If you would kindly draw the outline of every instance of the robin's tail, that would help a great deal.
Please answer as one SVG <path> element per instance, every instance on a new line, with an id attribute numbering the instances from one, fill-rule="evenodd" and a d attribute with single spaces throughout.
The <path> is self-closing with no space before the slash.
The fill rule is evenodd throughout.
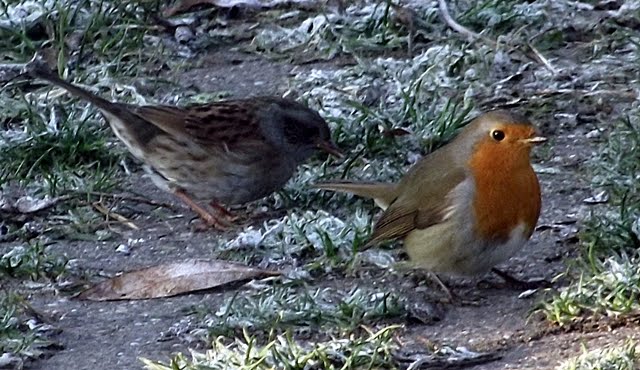
<path id="1" fill-rule="evenodd" d="M 337 182 L 325 182 L 312 185 L 315 188 L 340 192 L 345 192 L 354 194 L 358 196 L 374 199 L 377 205 L 384 210 L 397 198 L 397 186 L 393 184 L 377 182 L 361 182 L 339 181 Z"/>

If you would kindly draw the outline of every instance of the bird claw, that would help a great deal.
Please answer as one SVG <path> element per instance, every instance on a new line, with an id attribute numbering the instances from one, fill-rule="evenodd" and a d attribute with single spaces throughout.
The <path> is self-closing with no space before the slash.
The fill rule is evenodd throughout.
<path id="1" fill-rule="evenodd" d="M 226 231 L 232 228 L 233 225 L 225 220 L 220 219 L 216 217 L 210 213 L 204 214 L 199 214 L 199 216 L 202 221 L 202 223 L 197 224 L 194 231 L 198 231 L 201 232 L 206 231 L 211 228 L 222 231 Z"/>
<path id="2" fill-rule="evenodd" d="M 211 201 L 209 204 L 216 212 L 219 216 L 229 223 L 234 223 L 242 219 L 244 217 L 243 216 L 231 213 L 229 210 L 215 201 Z"/>
<path id="3" fill-rule="evenodd" d="M 223 231 L 230 230 L 233 226 L 233 220 L 230 220 L 229 217 L 223 217 L 215 215 L 199 205 L 184 191 L 180 189 L 174 190 L 174 194 L 178 197 L 196 213 L 204 223 L 196 228 L 197 231 L 204 231 L 208 227 Z M 217 204 L 216 210 L 223 209 L 227 215 L 231 215 L 222 207 Z"/>

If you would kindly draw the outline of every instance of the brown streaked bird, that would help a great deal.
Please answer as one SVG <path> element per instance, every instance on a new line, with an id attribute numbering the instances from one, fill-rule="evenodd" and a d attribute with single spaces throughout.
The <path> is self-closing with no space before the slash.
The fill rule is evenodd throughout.
<path id="1" fill-rule="evenodd" d="M 451 142 L 419 160 L 397 184 L 379 183 L 336 182 L 317 184 L 317 188 L 351 193 L 372 199 L 385 211 L 376 223 L 368 245 L 381 241 L 401 238 L 411 260 L 415 265 L 434 273 L 448 273 L 460 275 L 474 275 L 487 272 L 519 251 L 532 235 L 540 213 L 541 197 L 539 184 L 530 162 L 531 147 L 547 140 L 539 135 L 527 117 L 505 111 L 492 111 L 477 117 Z"/>
<path id="2" fill-rule="evenodd" d="M 281 188 L 293 174 L 296 168 L 318 149 L 337 156 L 342 155 L 331 140 L 328 126 L 318 113 L 296 102 L 276 97 L 259 97 L 222 101 L 185 107 L 163 106 L 140 106 L 109 101 L 60 78 L 42 62 L 35 60 L 27 65 L 26 71 L 30 76 L 48 81 L 89 102 L 98 108 L 116 135 L 125 145 L 131 154 L 144 163 L 144 168 L 157 186 L 176 195 L 203 219 L 208 225 L 222 229 L 230 227 L 233 219 L 222 205 L 236 205 L 260 199 Z M 210 200 L 214 213 L 199 205 L 193 198 Z"/>

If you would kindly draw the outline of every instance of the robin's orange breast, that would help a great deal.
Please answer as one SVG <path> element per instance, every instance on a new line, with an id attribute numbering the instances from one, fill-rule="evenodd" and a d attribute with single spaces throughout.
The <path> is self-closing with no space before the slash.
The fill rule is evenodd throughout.
<path id="1" fill-rule="evenodd" d="M 529 147 L 513 145 L 493 145 L 487 143 L 479 145 L 469 161 L 470 170 L 475 181 L 475 192 L 472 206 L 475 222 L 475 231 L 479 237 L 485 240 L 503 243 L 509 239 L 512 231 L 520 225 L 524 225 L 524 233 L 527 239 L 531 236 L 540 213 L 541 204 L 540 191 L 538 180 L 531 166 L 529 156 Z"/>

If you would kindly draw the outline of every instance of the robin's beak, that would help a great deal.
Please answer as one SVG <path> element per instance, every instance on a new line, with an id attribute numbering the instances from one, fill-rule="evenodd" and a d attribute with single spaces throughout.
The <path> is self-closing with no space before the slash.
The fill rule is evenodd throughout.
<path id="1" fill-rule="evenodd" d="M 521 140 L 521 142 L 528 144 L 536 145 L 541 144 L 547 141 L 547 138 L 540 136 L 535 136 L 530 138 Z"/>
<path id="2" fill-rule="evenodd" d="M 318 148 L 338 158 L 343 158 L 344 154 L 339 150 L 333 142 L 329 141 L 321 141 L 317 144 L 317 148 Z"/>

